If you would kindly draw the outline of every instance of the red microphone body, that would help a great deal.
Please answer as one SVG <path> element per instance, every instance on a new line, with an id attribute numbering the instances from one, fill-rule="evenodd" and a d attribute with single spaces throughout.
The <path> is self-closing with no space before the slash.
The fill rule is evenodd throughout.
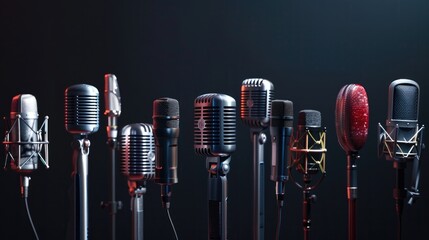
<path id="1" fill-rule="evenodd" d="M 341 89 L 337 97 L 336 106 L 336 111 L 335 115 L 336 119 L 336 130 L 339 143 L 347 155 L 347 186 L 348 210 L 348 239 L 352 240 L 356 239 L 356 210 L 357 188 L 357 166 L 356 161 L 359 157 L 358 152 L 364 145 L 367 139 L 369 123 L 369 109 L 368 98 L 365 90 L 361 85 L 355 84 L 348 84 Z"/>

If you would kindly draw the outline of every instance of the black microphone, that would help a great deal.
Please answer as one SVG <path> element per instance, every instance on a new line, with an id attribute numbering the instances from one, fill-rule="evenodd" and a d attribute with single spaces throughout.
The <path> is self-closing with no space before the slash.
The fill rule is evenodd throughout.
<path id="1" fill-rule="evenodd" d="M 311 226 L 311 204 L 316 200 L 316 196 L 310 194 L 310 191 L 316 188 L 323 180 L 326 174 L 325 164 L 326 160 L 325 155 L 327 151 L 326 146 L 326 128 L 322 128 L 321 123 L 321 112 L 314 110 L 303 110 L 299 112 L 298 119 L 298 128 L 294 135 L 290 150 L 291 151 L 291 155 L 289 167 L 289 178 L 299 187 L 303 190 L 303 223 L 304 239 L 309 239 L 309 234 Z M 291 173 L 292 169 L 295 169 L 304 176 L 301 184 L 297 182 Z M 318 173 L 322 173 L 320 179 L 314 183 L 313 182 L 312 176 Z"/>
<path id="2" fill-rule="evenodd" d="M 250 127 L 252 145 L 253 145 L 253 196 L 253 240 L 264 240 L 265 218 L 264 187 L 265 183 L 264 174 L 264 148 L 263 148 L 267 138 L 263 130 L 269 126 L 271 110 L 271 102 L 274 94 L 274 86 L 270 81 L 263 79 L 253 79 L 247 79 L 242 82 L 240 98 L 240 116 L 243 123 Z"/>
<path id="3" fill-rule="evenodd" d="M 208 239 L 218 239 L 227 240 L 227 180 L 226 176 L 230 169 L 229 164 L 231 157 L 230 155 L 236 150 L 236 103 L 235 99 L 225 94 L 213 93 L 209 93 L 198 96 L 194 102 L 194 149 L 196 154 L 206 156 L 206 167 L 208 171 L 208 201 L 209 215 L 208 226 L 209 230 L 208 235 Z"/>
<path id="4" fill-rule="evenodd" d="M 408 204 L 413 204 L 416 199 L 421 195 L 418 188 L 420 175 L 420 157 L 423 143 L 422 142 L 424 126 L 419 126 L 418 121 L 420 90 L 419 86 L 415 81 L 406 79 L 399 79 L 392 82 L 389 87 L 388 98 L 388 111 L 385 130 L 379 122 L 379 155 L 384 153 L 386 160 L 393 161 L 393 166 L 396 170 L 396 183 L 393 192 L 393 197 L 395 200 L 396 210 L 398 221 L 397 238 L 401 240 L 402 232 L 402 216 L 404 199 L 408 196 Z M 411 188 L 407 189 L 404 187 L 405 183 L 405 170 L 407 162 L 412 162 L 413 166 Z"/>
<path id="5" fill-rule="evenodd" d="M 154 100 L 153 105 L 153 130 L 155 139 L 156 151 L 156 164 L 154 181 L 161 185 L 161 195 L 162 203 L 164 208 L 169 208 L 170 204 L 171 192 L 170 186 L 178 182 L 177 172 L 178 156 L 179 121 L 179 103 L 176 99 L 164 97 Z"/>
<path id="6" fill-rule="evenodd" d="M 65 129 L 74 136 L 72 144 L 73 152 L 72 160 L 73 168 L 72 176 L 74 182 L 73 187 L 74 221 L 73 225 L 74 229 L 74 239 L 78 239 L 83 240 L 88 239 L 88 184 L 87 180 L 88 172 L 88 161 L 90 142 L 87 136 L 99 130 L 99 91 L 93 86 L 85 84 L 78 84 L 68 87 L 65 91 Z"/>
<path id="7" fill-rule="evenodd" d="M 284 185 L 288 178 L 288 171 L 287 169 L 290 138 L 293 132 L 293 102 L 286 100 L 272 100 L 272 108 L 270 124 L 270 132 L 272 144 L 272 150 L 271 173 L 270 179 L 276 182 L 276 195 L 281 207 L 283 204 L 284 196 L 285 192 Z"/>
<path id="8" fill-rule="evenodd" d="M 123 127 L 121 133 L 121 171 L 128 179 L 128 183 L 129 193 L 131 197 L 132 223 L 132 232 L 134 240 L 139 240 L 143 239 L 143 196 L 146 192 L 146 180 L 151 180 L 155 174 L 155 141 L 153 136 L 152 125 L 143 123 L 133 123 Z"/>

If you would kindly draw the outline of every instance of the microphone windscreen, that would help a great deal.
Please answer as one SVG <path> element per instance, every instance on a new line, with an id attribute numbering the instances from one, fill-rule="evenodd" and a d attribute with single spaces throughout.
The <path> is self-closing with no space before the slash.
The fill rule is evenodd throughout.
<path id="1" fill-rule="evenodd" d="M 263 128 L 268 126 L 270 121 L 271 109 L 271 103 L 274 93 L 274 88 L 273 84 L 269 81 L 264 79 L 247 79 L 242 82 L 240 100 L 240 116 L 244 124 L 245 124 L 251 127 L 261 127 Z"/>
<path id="2" fill-rule="evenodd" d="M 72 134 L 77 134 L 84 135 L 92 133 L 98 131 L 99 125 L 99 91 L 93 86 L 85 84 L 77 84 L 69 87 L 65 90 L 65 127 L 68 132 Z"/>
<path id="3" fill-rule="evenodd" d="M 336 117 L 336 128 L 338 141 L 345 152 L 355 152 L 361 149 L 364 145 L 367 139 L 369 124 L 369 107 L 367 94 L 363 86 L 356 84 L 348 84 L 341 89 L 337 97 L 335 117 Z"/>
<path id="4" fill-rule="evenodd" d="M 235 99 L 225 94 L 210 93 L 208 94 L 204 94 L 196 98 L 194 102 L 194 149 L 197 154 L 208 156 L 217 156 L 228 155 L 236 150 L 236 103 Z"/>
<path id="5" fill-rule="evenodd" d="M 151 124 L 137 123 L 130 124 L 123 127 L 121 133 L 121 167 L 122 173 L 132 181 L 148 180 L 153 178 L 155 174 L 155 142 Z"/>
<path id="6" fill-rule="evenodd" d="M 419 85 L 415 81 L 406 79 L 399 79 L 392 82 L 389 87 L 389 102 L 388 119 L 393 120 L 414 121 L 418 121 L 419 97 Z"/>
<path id="7" fill-rule="evenodd" d="M 287 100 L 273 100 L 272 103 L 271 122 L 271 126 L 274 127 L 293 127 L 293 104 L 291 101 Z"/>
<path id="8" fill-rule="evenodd" d="M 176 99 L 165 97 L 154 100 L 153 105 L 153 127 L 156 128 L 179 128 L 179 103 Z"/>
<path id="9" fill-rule="evenodd" d="M 298 115 L 298 127 L 312 127 L 314 128 L 321 127 L 321 114 L 319 111 L 315 110 L 301 110 Z"/>

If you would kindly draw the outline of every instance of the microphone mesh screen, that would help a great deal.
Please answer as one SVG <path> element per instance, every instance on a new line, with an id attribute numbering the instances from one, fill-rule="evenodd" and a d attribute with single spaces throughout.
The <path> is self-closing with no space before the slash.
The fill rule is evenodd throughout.
<path id="1" fill-rule="evenodd" d="M 401 85 L 403 84 L 395 86 L 393 100 L 394 101 L 393 105 L 393 109 L 392 118 L 400 120 L 418 120 L 418 100 L 419 102 L 418 95 L 418 90 L 416 86 L 410 85 Z"/>

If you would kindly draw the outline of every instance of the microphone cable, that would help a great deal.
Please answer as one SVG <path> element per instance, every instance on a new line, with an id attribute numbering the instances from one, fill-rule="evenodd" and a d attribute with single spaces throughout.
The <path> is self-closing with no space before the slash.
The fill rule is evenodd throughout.
<path id="1" fill-rule="evenodd" d="M 39 237 L 34 225 L 32 219 L 29 208 L 28 203 L 27 197 L 24 197 L 24 201 L 26 209 L 27 215 L 33 231 L 36 239 L 39 240 Z"/>
<path id="2" fill-rule="evenodd" d="M 177 233 L 173 222 L 171 216 L 169 209 L 170 208 L 166 208 L 166 210 L 171 226 L 175 236 L 175 239 L 177 240 L 179 239 Z"/>

